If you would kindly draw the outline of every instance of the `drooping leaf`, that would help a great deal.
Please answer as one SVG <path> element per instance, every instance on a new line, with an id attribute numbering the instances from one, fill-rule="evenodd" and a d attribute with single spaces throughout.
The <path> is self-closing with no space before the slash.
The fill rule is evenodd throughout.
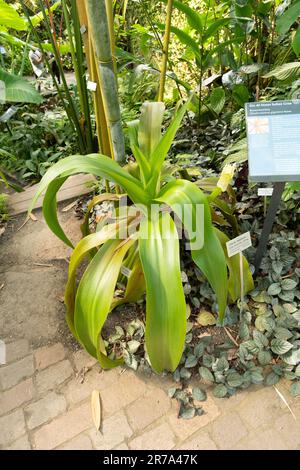
<path id="1" fill-rule="evenodd" d="M 90 263 L 80 281 L 77 292 L 75 302 L 74 324 L 76 332 L 80 341 L 88 352 L 95 357 L 97 357 L 102 367 L 107 368 L 115 367 L 121 363 L 123 359 L 113 360 L 107 357 L 100 338 L 102 328 L 109 312 L 117 280 L 124 256 L 130 247 L 134 242 L 133 238 L 125 241 L 115 240 L 109 240 L 104 243 Z"/>
<path id="2" fill-rule="evenodd" d="M 0 68 L 0 80 L 3 84 L 4 88 L 1 87 L 0 92 L 0 101 L 11 102 L 40 104 L 43 100 L 40 94 L 29 81 L 19 76 L 14 75 L 7 72 Z"/>
<path id="3" fill-rule="evenodd" d="M 207 278 L 218 298 L 219 316 L 222 321 L 227 303 L 228 283 L 226 262 L 224 252 L 212 225 L 210 209 L 206 197 L 201 190 L 192 183 L 184 180 L 177 180 L 169 183 L 163 187 L 156 200 L 162 202 L 170 206 L 183 224 L 190 238 L 190 248 L 192 248 L 192 257 L 195 263 Z"/>
<path id="4" fill-rule="evenodd" d="M 56 178 L 63 178 L 80 172 L 93 174 L 114 181 L 122 186 L 131 198 L 141 203 L 147 204 L 149 196 L 144 191 L 140 182 L 135 178 L 129 174 L 114 161 L 106 156 L 97 154 L 83 156 L 79 155 L 72 156 L 61 160 L 51 167 L 43 177 L 28 210 L 29 214 L 32 211 L 38 199 L 41 195 Z M 47 206 L 52 209 L 52 216 L 55 202 L 56 194 L 60 186 L 60 183 L 53 183 L 47 192 Z M 51 229 L 56 236 L 66 243 L 65 237 L 62 233 L 62 229 L 56 220 L 52 220 Z M 46 208 L 45 213 L 48 212 Z"/>
<path id="5" fill-rule="evenodd" d="M 144 273 L 146 285 L 146 346 L 153 369 L 158 372 L 165 370 L 173 371 L 177 367 L 183 351 L 186 332 L 186 305 L 181 278 L 178 236 L 174 222 L 167 212 L 151 219 L 145 218 L 141 223 L 139 245 L 140 257 Z"/>

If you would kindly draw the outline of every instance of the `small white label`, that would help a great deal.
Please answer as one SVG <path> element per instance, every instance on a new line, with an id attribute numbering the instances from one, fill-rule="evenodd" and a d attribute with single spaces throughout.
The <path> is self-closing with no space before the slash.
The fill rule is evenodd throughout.
<path id="1" fill-rule="evenodd" d="M 128 268 L 124 266 L 123 267 L 122 265 L 120 270 L 122 274 L 126 277 L 129 277 L 131 273 L 131 270 Z"/>
<path id="2" fill-rule="evenodd" d="M 87 89 L 91 91 L 96 91 L 97 85 L 97 83 L 92 81 L 88 81 L 87 84 Z"/>
<path id="3" fill-rule="evenodd" d="M 0 117 L 0 122 L 6 122 L 18 111 L 18 107 L 16 106 L 12 106 L 6 110 Z"/>
<path id="4" fill-rule="evenodd" d="M 5 55 L 6 53 L 6 49 L 2 46 L 0 46 L 0 54 Z"/>
<path id="5" fill-rule="evenodd" d="M 86 31 L 87 30 L 85 25 L 82 25 L 80 29 L 81 34 L 84 34 Z"/>
<path id="6" fill-rule="evenodd" d="M 251 238 L 250 236 L 250 232 L 245 232 L 245 233 L 231 240 L 226 243 L 227 252 L 229 257 L 233 256 L 252 246 Z"/>
<path id="7" fill-rule="evenodd" d="M 272 196 L 273 192 L 273 188 L 271 187 L 261 187 L 263 188 L 258 188 L 258 196 Z"/>

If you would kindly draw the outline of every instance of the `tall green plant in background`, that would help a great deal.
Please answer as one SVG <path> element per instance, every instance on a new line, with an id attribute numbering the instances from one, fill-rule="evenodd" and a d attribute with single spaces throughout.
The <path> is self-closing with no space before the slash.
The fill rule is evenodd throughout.
<path id="1" fill-rule="evenodd" d="M 216 294 L 220 321 L 223 322 L 228 296 L 228 275 L 224 250 L 212 223 L 208 198 L 197 186 L 189 181 L 174 178 L 165 184 L 161 176 L 165 159 L 187 108 L 188 103 L 181 107 L 165 133 L 161 136 L 161 127 L 164 111 L 164 103 L 144 103 L 141 112 L 141 117 L 138 125 L 134 124 L 130 127 L 131 147 L 137 163 L 138 171 L 134 177 L 114 161 L 103 155 L 73 156 L 58 162 L 44 176 L 29 210 L 32 210 L 37 199 L 45 191 L 43 210 L 46 221 L 52 231 L 69 246 L 73 246 L 59 224 L 56 212 L 56 193 L 68 176 L 80 172 L 92 173 L 120 185 L 141 213 L 132 215 L 132 209 L 118 221 L 106 225 L 95 233 L 87 234 L 75 248 L 70 261 L 69 278 L 65 294 L 68 325 L 75 336 L 91 355 L 97 357 L 103 368 L 113 367 L 121 363 L 122 359 L 107 355 L 101 333 L 105 321 L 112 308 L 120 303 L 137 300 L 146 290 L 146 346 L 153 369 L 158 372 L 176 369 L 183 351 L 186 331 L 186 307 L 180 271 L 179 241 L 173 218 L 168 212 L 152 214 L 151 204 L 166 204 L 182 222 L 189 236 L 191 245 L 194 241 L 198 205 L 203 208 L 203 246 L 192 249 L 191 254 L 193 260 L 207 278 Z M 120 299 L 113 296 L 123 263 L 131 269 L 124 297 Z M 76 271 L 83 259 L 90 255 L 92 258 L 76 289 Z M 136 230 L 121 240 L 118 235 L 122 229 L 129 229 L 134 222 Z M 106 198 L 116 200 L 117 195 L 102 195 L 94 200 L 94 204 Z M 239 266 L 231 266 L 234 273 Z M 247 287 L 252 288 L 251 282 Z"/>
<path id="2" fill-rule="evenodd" d="M 171 28 L 171 24 L 173 4 L 173 0 L 168 0 L 167 8 L 166 23 L 166 27 L 163 46 L 163 57 L 160 75 L 160 80 L 158 97 L 158 101 L 163 101 L 164 95 L 165 84 L 166 76 L 168 61 L 168 55 L 170 38 Z"/>

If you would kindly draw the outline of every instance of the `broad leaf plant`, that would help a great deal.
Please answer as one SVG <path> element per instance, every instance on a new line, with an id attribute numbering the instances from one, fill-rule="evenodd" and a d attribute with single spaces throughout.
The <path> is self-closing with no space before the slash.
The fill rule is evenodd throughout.
<path id="1" fill-rule="evenodd" d="M 73 249 L 73 245 L 58 222 L 56 196 L 57 192 L 69 176 L 78 173 L 90 173 L 113 182 L 121 187 L 129 198 L 126 216 L 117 217 L 105 223 L 101 222 L 94 233 L 89 233 L 89 212 L 82 226 L 83 237 L 74 249 L 70 259 L 68 280 L 65 291 L 66 317 L 70 330 L 87 351 L 98 360 L 103 368 L 111 368 L 122 363 L 124 358 L 108 355 L 101 332 L 108 315 L 118 305 L 125 302 L 135 302 L 146 292 L 146 327 L 145 338 L 147 352 L 153 369 L 159 373 L 165 370 L 174 371 L 179 363 L 184 349 L 186 330 L 186 302 L 181 278 L 179 237 L 175 222 L 181 221 L 190 244 L 191 258 L 207 279 L 216 295 L 219 319 L 223 321 L 228 300 L 235 301 L 239 294 L 239 261 L 233 257 L 229 259 L 224 248 L 228 237 L 213 226 L 209 198 L 197 185 L 190 181 L 167 175 L 164 169 L 164 162 L 187 108 L 188 102 L 180 108 L 165 133 L 160 133 L 164 111 L 164 103 L 143 103 L 140 120 L 129 127 L 131 146 L 136 163 L 123 168 L 106 156 L 97 154 L 70 156 L 53 165 L 43 177 L 28 212 L 33 209 L 38 198 L 44 193 L 43 213 L 49 228 L 65 243 Z M 93 205 L 107 199 L 113 200 L 122 199 L 125 194 L 103 194 L 95 197 L 88 209 L 92 209 Z M 197 222 L 197 206 L 202 208 L 201 244 L 194 243 L 198 235 L 193 232 Z M 247 262 L 244 257 L 245 290 L 252 290 L 253 283 Z M 115 296 L 117 281 L 126 279 L 126 288 L 123 298 Z M 86 257 L 89 263 L 78 284 L 76 279 L 79 266 Z M 163 205 L 168 210 L 152 211 L 158 205 Z M 127 266 L 128 279 L 121 275 Z"/>

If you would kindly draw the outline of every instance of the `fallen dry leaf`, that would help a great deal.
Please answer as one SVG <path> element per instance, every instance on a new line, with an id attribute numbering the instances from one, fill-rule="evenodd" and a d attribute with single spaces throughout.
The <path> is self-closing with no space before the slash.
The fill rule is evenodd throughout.
<path id="1" fill-rule="evenodd" d="M 100 430 L 101 422 L 101 403 L 100 392 L 97 390 L 93 390 L 92 394 L 91 395 L 91 405 L 92 417 L 96 430 L 98 431 Z"/>

